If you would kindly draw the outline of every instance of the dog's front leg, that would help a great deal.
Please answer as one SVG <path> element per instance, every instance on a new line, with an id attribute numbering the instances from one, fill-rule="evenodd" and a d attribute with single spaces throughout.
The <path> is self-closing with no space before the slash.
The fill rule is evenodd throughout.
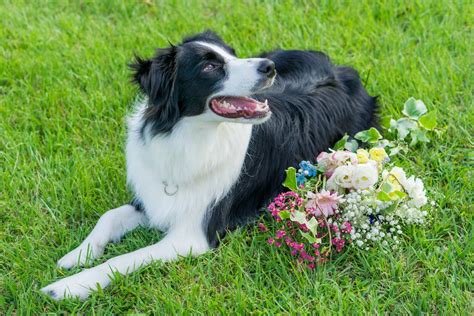
<path id="1" fill-rule="evenodd" d="M 57 263 L 59 267 L 68 269 L 78 265 L 82 265 L 86 263 L 88 259 L 92 260 L 101 256 L 107 244 L 111 241 L 118 241 L 123 235 L 139 226 L 146 226 L 148 221 L 143 211 L 137 211 L 134 206 L 128 204 L 108 211 L 102 215 L 93 230 L 79 246 L 62 257 Z"/>
<path id="2" fill-rule="evenodd" d="M 81 299 L 87 298 L 91 291 L 95 291 L 98 285 L 103 288 L 109 285 L 111 281 L 112 272 L 117 272 L 121 274 L 127 274 L 136 270 L 140 267 L 148 264 L 155 260 L 160 260 L 167 261 L 176 259 L 180 256 L 185 256 L 191 254 L 195 256 L 206 252 L 209 248 L 208 242 L 200 225 L 191 229 L 184 227 L 171 230 L 161 241 L 151 246 L 146 247 L 127 254 L 115 257 L 93 268 L 86 269 L 79 273 L 57 281 L 41 289 L 41 291 L 49 295 L 54 299 L 59 300 L 69 297 L 77 297 Z"/>

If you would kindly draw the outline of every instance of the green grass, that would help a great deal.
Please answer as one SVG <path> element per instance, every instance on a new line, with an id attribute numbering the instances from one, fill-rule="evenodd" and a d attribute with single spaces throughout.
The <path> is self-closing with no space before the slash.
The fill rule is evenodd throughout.
<path id="1" fill-rule="evenodd" d="M 319 1 L 311 2 L 249 1 L 239 4 L 221 0 L 190 4 L 166 1 L 96 1 L 5 1 L 0 6 L 0 314 L 37 314 L 45 312 L 104 313 L 142 312 L 147 313 L 314 313 L 473 314 L 473 161 L 473 31 L 474 9 L 471 1 Z M 220 248 L 200 257 L 163 265 L 157 263 L 129 276 L 118 279 L 107 289 L 84 302 L 74 301 L 54 302 L 39 293 L 38 289 L 59 278 L 79 271 L 65 271 L 55 267 L 56 260 L 81 242 L 103 212 L 128 201 L 130 194 L 126 189 L 124 153 L 125 117 L 136 95 L 136 88 L 129 83 L 130 73 L 126 66 L 135 52 L 149 57 L 155 49 L 207 28 L 214 29 L 244 57 L 277 47 L 324 50 L 336 63 L 353 65 L 358 69 L 370 93 L 380 96 L 381 114 L 398 114 L 404 101 L 411 96 L 424 100 L 430 110 L 437 110 L 442 125 L 448 126 L 446 134 L 408 155 L 402 164 L 422 177 L 438 207 L 427 230 L 410 230 L 401 250 L 385 255 L 379 251 L 361 252 L 351 251 L 313 272 L 296 272 L 289 259 L 267 245 L 264 237 L 252 228 L 244 228 L 228 236 Z M 116 255 L 159 241 L 159 234 L 151 230 L 139 230 L 128 235 L 122 243 L 110 245 L 96 264 Z"/>

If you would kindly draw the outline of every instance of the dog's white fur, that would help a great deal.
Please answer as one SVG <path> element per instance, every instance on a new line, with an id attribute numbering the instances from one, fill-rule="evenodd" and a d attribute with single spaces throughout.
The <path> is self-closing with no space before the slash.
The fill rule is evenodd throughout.
<path id="1" fill-rule="evenodd" d="M 143 123 L 143 113 L 146 101 L 139 103 L 135 112 L 128 120 L 129 129 L 126 152 L 128 181 L 137 196 L 144 203 L 145 213 L 135 211 L 131 205 L 125 205 L 107 212 L 100 218 L 96 226 L 82 244 L 57 262 L 60 267 L 69 268 L 100 256 L 108 242 L 120 239 L 125 233 L 140 225 L 147 225 L 167 232 L 165 237 L 157 243 L 130 253 L 113 258 L 99 265 L 53 283 L 43 288 L 42 292 L 49 293 L 55 300 L 71 296 L 84 299 L 99 285 L 103 288 L 110 283 L 111 272 L 127 274 L 155 260 L 172 260 L 181 255 L 198 255 L 207 251 L 209 247 L 203 227 L 203 220 L 210 206 L 224 196 L 238 179 L 244 160 L 251 135 L 252 125 L 238 123 L 219 117 L 208 110 L 203 115 L 182 118 L 170 134 L 151 137 L 146 130 L 142 139 L 139 132 Z M 259 77 L 256 68 L 261 59 L 238 59 L 213 44 L 199 43 L 210 47 L 224 57 L 229 75 L 218 95 L 231 95 L 242 96 L 250 94 Z M 175 195 L 166 194 L 164 190 L 175 191 L 177 187 Z M 256 121 L 245 120 L 246 123 L 260 123 L 262 119 Z"/>

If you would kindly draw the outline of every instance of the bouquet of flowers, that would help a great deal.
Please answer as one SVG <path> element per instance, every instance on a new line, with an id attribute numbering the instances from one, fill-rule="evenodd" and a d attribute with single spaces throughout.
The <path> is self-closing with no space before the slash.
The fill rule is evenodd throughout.
<path id="1" fill-rule="evenodd" d="M 435 130 L 436 119 L 433 114 L 426 114 L 427 110 L 422 102 L 411 98 L 405 104 L 404 113 L 406 117 L 397 120 L 389 119 L 388 132 L 396 135 L 395 140 L 391 141 L 382 138 L 378 130 L 374 128 L 356 134 L 352 140 L 347 135 L 336 144 L 333 149 L 319 154 L 314 163 L 302 160 L 298 169 L 291 167 L 286 171 L 287 175 L 284 185 L 289 191 L 280 193 L 267 208 L 273 219 L 269 230 L 263 223 L 259 224 L 260 230 L 271 234 L 267 243 L 288 251 L 301 263 L 312 269 L 319 263 L 329 260 L 332 255 L 342 252 L 348 245 L 365 249 L 377 245 L 396 248 L 405 228 L 410 225 L 423 225 L 428 215 L 429 205 L 422 180 L 406 173 L 402 168 L 391 163 L 390 157 L 408 148 L 407 137 L 411 136 L 411 145 L 429 140 L 426 136 L 426 132 Z M 366 148 L 359 148 L 358 140 L 366 144 Z M 388 155 L 386 149 L 390 149 Z"/>

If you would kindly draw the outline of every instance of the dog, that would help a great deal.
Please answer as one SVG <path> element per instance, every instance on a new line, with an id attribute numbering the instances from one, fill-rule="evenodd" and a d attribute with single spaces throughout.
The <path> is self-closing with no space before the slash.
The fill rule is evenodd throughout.
<path id="1" fill-rule="evenodd" d="M 284 189 L 282 185 L 287 167 L 296 165 L 301 160 L 314 159 L 320 152 L 328 149 L 346 133 L 350 135 L 377 125 L 377 102 L 364 88 L 357 72 L 352 68 L 333 65 L 328 57 L 321 52 L 296 50 L 277 50 L 261 54 L 258 58 L 237 58 L 234 50 L 210 30 L 184 39 L 181 44 L 158 50 L 152 59 L 137 58 L 132 66 L 134 82 L 138 85 L 142 98 L 137 102 L 135 111 L 128 119 L 128 135 L 126 149 L 127 181 L 136 196 L 130 203 L 108 211 L 101 216 L 95 227 L 81 244 L 58 261 L 58 266 L 68 269 L 99 257 L 109 242 L 117 241 L 126 233 L 139 226 L 153 227 L 165 232 L 166 236 L 156 244 L 113 258 L 101 264 L 55 282 L 40 290 L 58 301 L 71 296 L 84 299 L 99 286 L 103 289 L 111 283 L 111 273 L 128 274 L 156 260 L 167 261 L 190 255 L 196 256 L 218 246 L 219 240 L 228 232 L 257 218 L 270 200 Z"/>

